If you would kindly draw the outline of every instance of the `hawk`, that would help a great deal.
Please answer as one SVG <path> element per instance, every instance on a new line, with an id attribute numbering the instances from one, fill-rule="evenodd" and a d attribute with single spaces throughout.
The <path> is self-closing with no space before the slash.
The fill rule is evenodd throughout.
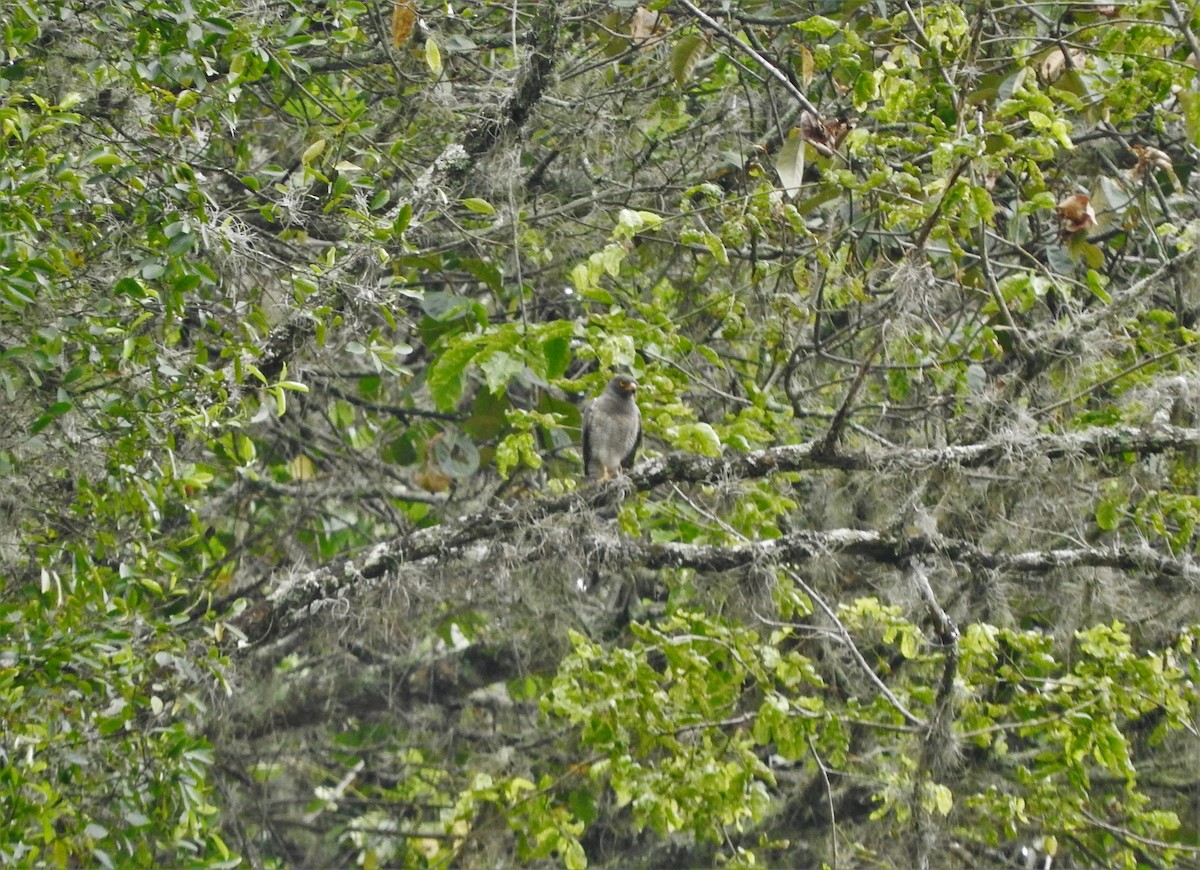
<path id="1" fill-rule="evenodd" d="M 612 378 L 602 393 L 584 411 L 582 424 L 584 477 L 595 476 L 604 481 L 632 467 L 642 433 L 640 412 L 635 400 L 637 385 L 634 379 L 626 375 L 618 375 Z"/>

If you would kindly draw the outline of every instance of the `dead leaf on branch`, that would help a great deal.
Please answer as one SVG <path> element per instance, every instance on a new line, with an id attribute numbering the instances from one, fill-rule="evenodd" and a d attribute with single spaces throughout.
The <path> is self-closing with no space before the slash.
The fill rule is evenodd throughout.
<path id="1" fill-rule="evenodd" d="M 842 117 L 832 120 L 826 120 L 806 110 L 800 114 L 799 126 L 792 129 L 776 157 L 775 166 L 783 188 L 793 194 L 801 187 L 805 165 L 805 144 L 810 145 L 820 156 L 833 157 L 849 133 L 855 126 L 855 121 Z"/>
<path id="2" fill-rule="evenodd" d="M 1085 53 L 1077 48 L 1065 53 L 1061 48 L 1055 48 L 1044 58 L 1038 68 L 1038 78 L 1044 83 L 1049 84 L 1055 81 L 1068 69 L 1080 69 L 1086 64 L 1086 57 Z"/>
<path id="3" fill-rule="evenodd" d="M 815 58 L 809 49 L 804 46 L 800 46 L 800 58 L 801 80 L 802 86 L 807 89 L 811 84 L 815 75 Z"/>
<path id="4" fill-rule="evenodd" d="M 1157 170 L 1164 171 L 1171 180 L 1176 190 L 1180 190 L 1181 186 L 1174 169 L 1172 159 L 1166 152 L 1150 146 L 1132 145 L 1130 149 L 1137 159 L 1135 166 L 1129 171 L 1130 181 L 1139 182 L 1150 172 Z"/>
<path id="5" fill-rule="evenodd" d="M 409 39 L 413 31 L 417 18 L 414 0 L 395 0 L 392 17 L 391 28 L 392 43 L 394 47 L 400 47 Z"/>
<path id="6" fill-rule="evenodd" d="M 663 37 L 667 30 L 667 22 L 661 12 L 648 11 L 645 7 L 638 6 L 634 11 L 629 23 L 630 34 L 635 47 L 643 48 Z"/>
<path id="7" fill-rule="evenodd" d="M 804 139 L 812 145 L 821 156 L 832 157 L 855 125 L 854 121 L 841 117 L 830 121 L 819 117 L 806 110 L 800 114 L 800 131 Z"/>
<path id="8" fill-rule="evenodd" d="M 1076 193 L 1065 198 L 1057 204 L 1056 211 L 1060 224 L 1060 234 L 1065 238 L 1087 230 L 1095 226 L 1097 222 L 1095 212 L 1088 195 Z"/>

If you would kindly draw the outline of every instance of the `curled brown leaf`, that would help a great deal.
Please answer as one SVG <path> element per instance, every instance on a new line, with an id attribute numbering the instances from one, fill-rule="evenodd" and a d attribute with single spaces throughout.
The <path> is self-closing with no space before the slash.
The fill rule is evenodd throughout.
<path id="1" fill-rule="evenodd" d="M 826 120 L 808 111 L 803 111 L 800 116 L 799 128 L 804 140 L 810 143 L 819 154 L 828 157 L 832 157 L 856 123 L 852 120 L 842 117 L 832 120 Z"/>
<path id="2" fill-rule="evenodd" d="M 1096 215 L 1089 196 L 1077 193 L 1068 196 L 1059 202 L 1056 207 L 1056 213 L 1059 219 L 1061 236 L 1068 237 L 1085 231 L 1097 225 Z"/>

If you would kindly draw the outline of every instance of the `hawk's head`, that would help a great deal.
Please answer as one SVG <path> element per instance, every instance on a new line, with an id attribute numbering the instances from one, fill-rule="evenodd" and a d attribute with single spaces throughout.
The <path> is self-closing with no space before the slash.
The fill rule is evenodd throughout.
<path id="1" fill-rule="evenodd" d="M 609 389 L 618 395 L 626 397 L 631 397 L 637 393 L 637 382 L 630 376 L 621 374 L 613 377 L 609 384 Z"/>

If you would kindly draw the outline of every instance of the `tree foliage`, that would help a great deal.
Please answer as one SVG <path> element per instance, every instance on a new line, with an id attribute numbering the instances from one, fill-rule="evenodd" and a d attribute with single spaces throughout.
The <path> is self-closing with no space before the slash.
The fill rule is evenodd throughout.
<path id="1" fill-rule="evenodd" d="M 1196 378 L 1200 12 L 1171 0 L 1073 4 L 742 2 L 494 3 L 0 0 L 0 376 L 9 424 L 0 430 L 1 861 L 28 865 L 195 866 L 990 866 L 1033 851 L 1061 866 L 1185 866 L 1200 860 L 1197 545 L 1200 463 Z M 580 407 L 616 370 L 636 375 L 645 434 L 641 464 L 612 484 L 582 481 L 577 447 Z"/>

